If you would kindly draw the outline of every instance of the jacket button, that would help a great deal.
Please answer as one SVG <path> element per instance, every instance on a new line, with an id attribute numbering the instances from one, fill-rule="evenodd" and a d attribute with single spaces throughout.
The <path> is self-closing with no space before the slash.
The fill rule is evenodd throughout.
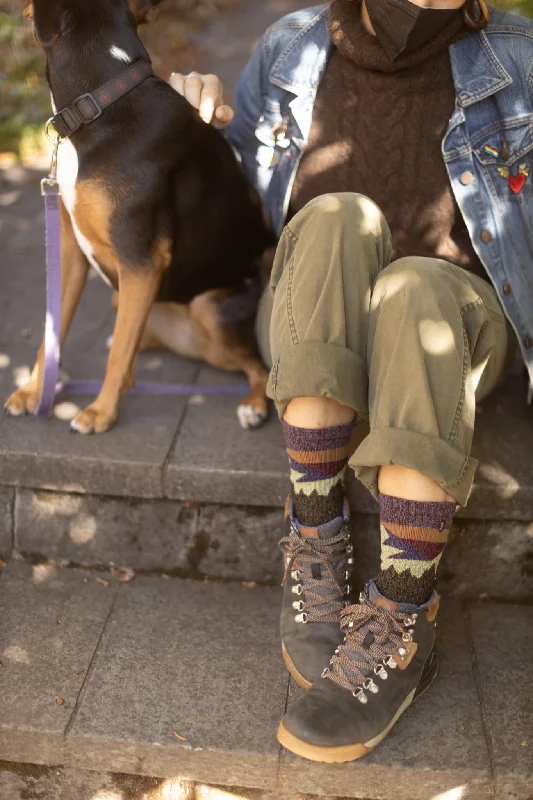
<path id="1" fill-rule="evenodd" d="M 524 346 L 525 344 L 526 349 L 530 349 L 533 345 L 533 340 L 531 336 L 527 336 L 524 341 Z"/>
<path id="2" fill-rule="evenodd" d="M 509 283 L 505 283 L 503 287 L 503 293 L 506 295 L 510 295 L 512 291 L 511 285 Z"/>
<path id="3" fill-rule="evenodd" d="M 481 239 L 483 243 L 487 243 L 491 242 L 493 237 L 492 236 L 491 232 L 487 230 L 485 230 L 481 232 Z"/>
<path id="4" fill-rule="evenodd" d="M 461 184 L 465 185 L 469 185 L 473 182 L 474 178 L 473 174 L 469 171 L 464 171 L 460 176 L 460 180 Z"/>

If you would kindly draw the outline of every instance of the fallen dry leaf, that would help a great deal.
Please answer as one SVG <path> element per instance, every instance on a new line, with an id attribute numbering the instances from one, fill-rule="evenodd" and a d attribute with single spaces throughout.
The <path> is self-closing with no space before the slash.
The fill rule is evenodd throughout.
<path id="1" fill-rule="evenodd" d="M 191 501 L 186 501 L 184 504 L 184 508 L 196 508 L 197 506 L 198 505 L 196 501 L 189 500 Z"/>
<path id="2" fill-rule="evenodd" d="M 246 589 L 252 589 L 256 587 L 256 583 L 254 582 L 250 582 L 244 581 L 240 584 Z"/>
<path id="3" fill-rule="evenodd" d="M 118 577 L 120 582 L 129 582 L 135 578 L 135 573 L 132 568 L 126 567 L 122 567 L 117 570 Z"/>
<path id="4" fill-rule="evenodd" d="M 189 740 L 179 734 L 174 730 L 173 733 L 175 737 L 181 741 L 187 742 Z"/>
<path id="5" fill-rule="evenodd" d="M 525 747 L 528 746 L 527 740 L 523 740 L 521 743 L 521 746 Z"/>
<path id="6" fill-rule="evenodd" d="M 110 582 L 98 577 L 95 578 L 96 582 L 97 582 L 107 587 L 111 586 L 110 585 Z"/>
<path id="7" fill-rule="evenodd" d="M 6 562 L 0 559 L 0 570 L 4 569 L 6 566 Z"/>
<path id="8" fill-rule="evenodd" d="M 78 676 L 82 675 L 83 673 L 84 675 L 85 669 L 82 669 L 78 671 L 77 670 L 75 674 Z"/>
<path id="9" fill-rule="evenodd" d="M 55 703 L 58 705 L 63 705 L 65 701 L 64 700 L 63 698 L 59 696 L 55 696 Z"/>

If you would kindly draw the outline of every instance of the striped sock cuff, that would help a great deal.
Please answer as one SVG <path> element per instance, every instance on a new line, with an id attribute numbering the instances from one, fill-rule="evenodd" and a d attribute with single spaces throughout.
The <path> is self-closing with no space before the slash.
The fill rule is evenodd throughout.
<path id="1" fill-rule="evenodd" d="M 409 500 L 381 494 L 380 499 L 380 517 L 382 523 L 395 523 L 401 525 L 424 528 L 433 528 L 437 530 L 450 529 L 456 510 L 456 502 L 426 502 Z"/>
<path id="2" fill-rule="evenodd" d="M 355 420 L 349 423 L 341 425 L 315 429 L 302 428 L 293 426 L 284 421 L 282 422 L 284 435 L 287 449 L 298 451 L 317 451 L 330 450 L 347 447 L 350 443 L 352 433 L 355 426 Z"/>

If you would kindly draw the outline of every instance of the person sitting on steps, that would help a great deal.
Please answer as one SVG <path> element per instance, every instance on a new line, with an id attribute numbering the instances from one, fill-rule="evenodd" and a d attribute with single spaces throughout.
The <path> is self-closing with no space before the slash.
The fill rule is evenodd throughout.
<path id="1" fill-rule="evenodd" d="M 335 0 L 282 18 L 267 31 L 237 83 L 234 114 L 223 102 L 223 88 L 217 76 L 171 75 L 171 84 L 196 106 L 205 120 L 228 126 L 227 135 L 261 196 L 279 241 L 268 286 L 258 307 L 257 334 L 264 361 L 271 367 L 269 390 L 283 424 L 292 484 L 280 545 L 286 558 L 281 631 L 284 659 L 293 677 L 309 691 L 290 706 L 277 734 L 280 742 L 296 754 L 318 761 L 341 762 L 359 758 L 379 744 L 406 708 L 429 687 L 436 674 L 435 623 L 440 599 L 435 590 L 438 567 L 456 508 L 467 504 L 478 462 L 471 455 L 476 403 L 500 383 L 516 338 L 529 372 L 533 376 L 533 294 L 532 99 L 533 21 L 485 7 L 484 0 Z M 347 462 L 380 505 L 381 568 L 355 603 L 350 597 L 351 545 L 343 479 Z M 369 435 L 358 437 L 359 422 L 369 423 Z"/>

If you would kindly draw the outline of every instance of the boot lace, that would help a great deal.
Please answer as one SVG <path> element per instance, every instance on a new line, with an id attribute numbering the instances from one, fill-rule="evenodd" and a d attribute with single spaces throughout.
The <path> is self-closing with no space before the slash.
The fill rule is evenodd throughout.
<path id="1" fill-rule="evenodd" d="M 350 555 L 354 548 L 348 544 L 350 536 L 345 525 L 337 535 L 324 540 L 301 536 L 299 532 L 291 525 L 288 535 L 280 539 L 279 546 L 285 556 L 285 573 L 282 586 L 289 574 L 298 581 L 300 600 L 298 604 L 298 610 L 303 613 L 301 621 L 310 622 L 338 622 L 340 611 L 347 605 L 346 598 L 351 589 L 349 583 L 352 560 Z M 319 577 L 312 569 L 319 566 Z"/>
<path id="2" fill-rule="evenodd" d="M 341 628 L 345 635 L 345 641 L 337 650 L 330 663 L 330 667 L 324 670 L 322 677 L 330 679 L 339 686 L 348 690 L 363 703 L 367 702 L 365 690 L 376 694 L 380 689 L 373 679 L 378 677 L 384 680 L 388 678 L 387 667 L 394 670 L 397 666 L 397 660 L 407 654 L 405 644 L 413 640 L 414 629 L 408 627 L 416 623 L 417 615 L 391 611 L 383 607 L 373 606 L 363 593 L 360 597 L 360 603 L 343 609 L 340 620 Z"/>

